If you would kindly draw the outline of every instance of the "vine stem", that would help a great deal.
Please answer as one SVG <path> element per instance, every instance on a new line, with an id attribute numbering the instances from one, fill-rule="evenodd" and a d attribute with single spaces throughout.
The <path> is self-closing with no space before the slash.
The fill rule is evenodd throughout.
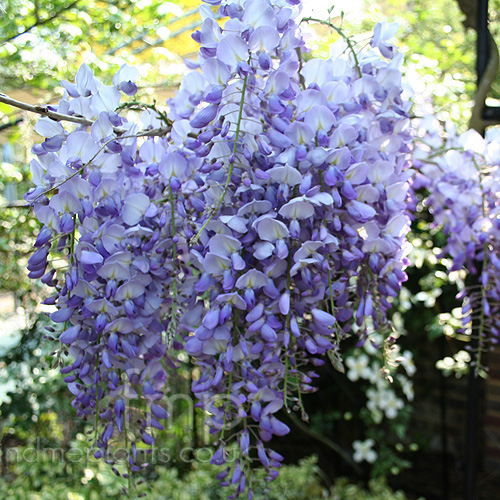
<path id="1" fill-rule="evenodd" d="M 220 208 L 228 191 L 229 186 L 236 160 L 234 157 L 229 166 L 228 174 L 223 193 L 216 205 L 211 211 L 211 213 L 198 232 L 190 242 L 194 245 L 199 239 L 204 230 L 213 218 L 215 214 Z M 247 88 L 248 75 L 246 75 L 243 81 L 239 106 L 238 118 L 237 121 L 232 156 L 236 155 L 239 137 L 241 129 L 241 125 L 242 119 L 246 88 Z"/>
<path id="2" fill-rule="evenodd" d="M 54 185 L 38 195 L 28 206 L 32 206 L 41 198 L 51 192 L 57 189 L 66 183 L 66 182 L 82 173 L 87 167 L 91 165 L 98 155 L 112 142 L 119 140 L 130 138 L 136 138 L 146 136 L 152 136 L 149 132 L 153 132 L 153 130 L 149 131 L 144 131 L 144 133 L 140 132 L 136 134 L 127 135 L 113 138 L 104 143 L 91 159 L 80 168 L 61 182 Z M 153 129 L 156 130 L 161 130 L 159 129 Z"/>
<path id="3" fill-rule="evenodd" d="M 325 25 L 329 27 L 338 33 L 346 42 L 353 56 L 358 73 L 358 74 L 361 79 L 362 74 L 358 58 L 353 46 L 351 39 L 346 35 L 342 29 L 336 26 L 331 22 L 315 18 L 310 17 L 306 17 L 301 20 L 301 22 L 316 22 L 320 24 Z"/>
<path id="4" fill-rule="evenodd" d="M 158 109 L 156 105 L 156 101 L 154 99 L 153 104 L 151 104 L 139 101 L 135 101 L 125 102 L 121 104 L 117 107 L 115 111 L 117 112 L 121 110 L 127 109 L 135 111 L 139 111 L 148 109 L 154 111 L 158 115 L 159 119 L 163 122 L 168 126 L 172 126 L 172 122 L 167 116 L 166 112 Z"/>
<path id="5" fill-rule="evenodd" d="M 484 333 L 486 313 L 485 315 L 484 304 L 487 300 L 486 286 L 481 286 L 481 307 L 479 319 L 478 344 L 478 348 L 476 358 L 476 364 L 475 369 L 476 373 L 479 373 L 482 354 L 482 337 Z M 482 273 L 486 271 L 488 264 L 488 241 L 483 242 L 483 256 Z M 485 219 L 487 215 L 486 210 L 486 203 L 487 203 L 483 189 L 481 189 L 482 205 L 482 215 Z M 481 169 L 474 158 L 474 164 L 478 173 L 480 187 L 483 183 L 483 177 Z M 473 335 L 473 331 L 471 329 L 471 335 Z"/>
<path id="6" fill-rule="evenodd" d="M 170 344 L 174 333 L 172 329 L 175 328 L 175 317 L 177 306 L 177 278 L 176 274 L 177 252 L 177 245 L 174 240 L 172 242 L 173 260 L 173 283 L 171 316 L 170 321 L 169 327 L 169 331 L 167 335 L 167 344 Z M 170 197 L 171 219 L 172 241 L 176 235 L 175 216 L 174 194 L 172 189 L 170 186 Z M 170 326 L 174 324 L 173 328 Z"/>
<path id="7" fill-rule="evenodd" d="M 225 404 L 224 413 L 223 423 L 221 431 L 221 436 L 220 441 L 223 442 L 224 440 L 225 431 L 227 416 L 227 414 L 229 410 L 229 405 L 231 394 L 233 376 L 233 372 L 230 372 L 229 377 L 228 384 L 228 388 L 226 394 L 226 400 Z"/>
<path id="8" fill-rule="evenodd" d="M 94 439 L 97 445 L 98 436 L 99 418 L 99 384 L 97 381 L 95 391 L 95 397 L 96 401 L 95 406 L 95 435 Z M 99 354 L 100 353 L 96 352 L 96 367 L 99 366 Z M 98 342 L 99 344 L 100 338 L 100 334 L 99 337 Z"/>
<path id="9" fill-rule="evenodd" d="M 290 347 L 286 349 L 285 358 L 285 362 L 284 385 L 284 406 L 288 411 L 288 385 L 289 363 L 289 355 Z M 291 253 L 290 251 L 287 260 L 287 284 L 286 289 L 290 294 L 290 302 L 292 298 L 291 291 L 291 278 L 290 274 L 291 264 Z M 286 327 L 290 336 L 291 324 L 290 311 L 287 312 L 286 319 Z M 293 337 L 290 338 L 291 342 L 293 342 Z"/>
<path id="10" fill-rule="evenodd" d="M 128 438 L 128 434 L 126 418 L 124 416 L 124 435 L 125 447 L 127 455 L 126 459 L 127 465 L 126 464 L 127 470 L 127 492 L 129 500 L 133 500 L 132 497 L 132 488 L 131 473 L 130 462 L 128 454 L 130 453 L 129 449 Z"/>
<path id="11" fill-rule="evenodd" d="M 298 397 L 299 407 L 301 411 L 301 419 L 307 422 L 309 422 L 309 418 L 305 410 L 302 397 L 302 392 L 300 386 L 300 381 L 299 374 L 298 371 L 295 377 L 296 379 L 296 383 L 297 393 Z"/>
<path id="12" fill-rule="evenodd" d="M 330 303 L 331 314 L 334 315 L 335 309 L 334 301 L 333 296 L 333 286 L 331 276 L 331 271 L 329 267 L 328 270 L 328 281 L 329 285 Z M 338 324 L 337 320 L 335 320 L 335 334 L 337 343 L 338 345 L 340 341 L 339 334 L 337 326 Z"/>
<path id="13" fill-rule="evenodd" d="M 76 234 L 75 236 L 76 230 L 76 217 L 77 216 L 73 215 L 73 221 L 74 227 L 72 231 L 69 235 L 69 246 L 68 251 L 69 253 L 70 265 L 73 264 L 74 260 L 74 254 L 75 244 Z M 69 320 L 68 320 L 64 322 L 64 330 L 68 329 Z M 69 301 L 71 294 L 69 289 L 66 296 Z M 54 263 L 54 260 L 50 261 Z"/>
<path id="14" fill-rule="evenodd" d="M 289 363 L 289 357 L 288 350 L 287 350 L 285 358 L 285 363 L 284 384 L 284 391 L 283 389 L 284 395 L 284 406 L 289 412 L 288 405 L 287 397 L 288 389 L 288 383 Z"/>

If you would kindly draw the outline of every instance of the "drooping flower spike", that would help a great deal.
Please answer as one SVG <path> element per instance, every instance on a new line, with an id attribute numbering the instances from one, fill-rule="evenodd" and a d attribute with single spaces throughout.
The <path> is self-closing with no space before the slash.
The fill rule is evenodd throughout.
<path id="1" fill-rule="evenodd" d="M 402 99 L 400 57 L 388 42 L 387 29 L 377 31 L 374 43 L 390 61 L 372 52 L 303 61 L 298 54 L 306 49 L 298 23 L 301 2 L 247 0 L 239 3 L 211 2 L 227 20 L 220 26 L 208 5 L 200 8 L 203 24 L 192 37 L 201 44 L 198 59 L 188 64 L 195 69 L 183 78 L 178 94 L 169 103 L 169 132 L 158 138 L 139 139 L 143 128 L 158 126 L 160 117 L 144 111 L 139 125 L 116 113 L 121 93 L 131 94 L 135 89 L 133 69 L 122 67 L 109 88 L 96 80 L 87 66 L 80 68 L 75 84 L 65 83 L 66 94 L 57 109 L 94 120 L 93 126 L 67 131 L 42 119 L 38 130 L 47 140 L 35 147 L 32 168 L 35 187 L 27 196 L 44 225 L 29 264 L 31 275 L 54 287 L 52 319 L 65 325 L 60 341 L 75 360 L 63 369 L 81 415 L 96 418 L 98 455 L 104 455 L 115 440 L 124 440 L 131 450 L 141 440 L 150 447 L 166 413 L 160 401 L 169 384 L 164 363 L 175 370 L 176 349 L 185 349 L 200 369 L 192 388 L 202 407 L 211 414 L 207 422 L 217 440 L 213 464 L 225 465 L 230 442 L 238 444 L 238 459 L 221 474 L 222 484 L 233 484 L 233 497 L 245 492 L 252 496 L 251 465 L 258 461 L 267 470 L 269 479 L 275 478 L 283 458 L 267 445 L 273 436 L 283 436 L 290 431 L 277 412 L 302 408 L 302 394 L 313 391 L 314 367 L 324 363 L 325 353 L 338 358 L 341 340 L 352 333 L 354 323 L 362 343 L 372 329 L 386 329 L 386 314 L 405 277 L 406 194 L 408 189 L 409 104 Z M 50 252 L 68 253 L 68 269 L 46 269 Z M 137 470 L 136 453 L 130 452 L 130 473 Z"/>
<path id="2" fill-rule="evenodd" d="M 484 139 L 473 129 L 459 135 L 451 125 L 445 131 L 437 120 L 429 118 L 421 122 L 419 141 L 414 154 L 414 162 L 418 174 L 414 188 L 424 188 L 428 193 L 424 201 L 434 218 L 434 224 L 442 229 L 446 237 L 446 244 L 443 248 L 443 256 L 450 256 L 453 264 L 448 269 L 449 273 L 465 269 L 480 287 L 468 286 L 461 290 L 458 297 L 462 302 L 462 316 L 463 331 L 476 341 L 477 349 L 472 354 L 472 365 L 476 372 L 485 368 L 481 353 L 497 344 L 500 331 L 500 306 L 499 293 L 500 289 L 498 248 L 500 237 L 499 216 L 500 212 L 499 151 L 500 138 L 497 129 L 488 130 Z"/>

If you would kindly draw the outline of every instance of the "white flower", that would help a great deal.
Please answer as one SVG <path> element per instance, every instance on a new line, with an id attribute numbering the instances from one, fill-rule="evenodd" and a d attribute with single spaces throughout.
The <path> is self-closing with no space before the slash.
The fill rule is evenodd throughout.
<path id="1" fill-rule="evenodd" d="M 395 392 L 391 389 L 378 387 L 377 389 L 371 387 L 366 393 L 368 398 L 367 407 L 372 413 L 372 416 L 375 417 L 379 411 L 383 411 L 388 419 L 394 419 L 397 415 L 400 409 L 404 408 L 404 403 L 402 399 L 397 398 Z"/>
<path id="2" fill-rule="evenodd" d="M 402 355 L 401 363 L 410 377 L 413 376 L 416 371 L 416 367 L 413 361 L 413 354 L 410 350 L 405 350 Z"/>
<path id="3" fill-rule="evenodd" d="M 403 400 L 397 398 L 393 391 L 388 392 L 388 397 L 384 401 L 384 407 L 382 408 L 385 412 L 386 417 L 389 419 L 393 419 L 397 417 L 399 410 L 403 408 L 404 404 Z"/>
<path id="4" fill-rule="evenodd" d="M 353 442 L 353 447 L 354 451 L 353 458 L 355 462 L 361 462 L 364 460 L 370 463 L 374 462 L 378 456 L 375 450 L 372 449 L 376 442 L 370 438 L 368 440 L 362 441 L 357 440 Z"/>
<path id="5" fill-rule="evenodd" d="M 371 366 L 371 370 L 370 375 L 367 379 L 371 384 L 376 384 L 378 385 L 380 381 L 387 383 L 382 373 L 380 364 L 377 362 L 373 362 L 375 363 Z"/>
<path id="6" fill-rule="evenodd" d="M 401 388 L 404 394 L 409 401 L 413 401 L 414 397 L 414 392 L 413 383 L 412 381 L 401 374 L 399 374 L 397 378 L 401 386 Z"/>
<path id="7" fill-rule="evenodd" d="M 370 411 L 373 421 L 377 424 L 381 423 L 383 418 L 383 414 L 381 411 L 379 406 L 381 401 L 381 397 L 383 393 L 374 389 L 369 389 L 366 394 L 369 399 L 366 406 Z"/>
<path id="8" fill-rule="evenodd" d="M 369 409 L 376 408 L 383 408 L 384 404 L 384 397 L 386 392 L 383 388 L 379 387 L 375 388 L 371 387 L 373 388 L 368 389 L 366 393 L 367 397 L 368 397 L 368 401 L 367 405 Z"/>
<path id="9" fill-rule="evenodd" d="M 370 360 L 366 354 L 362 354 L 356 357 L 353 356 L 346 359 L 345 363 L 348 368 L 347 376 L 352 382 L 359 380 L 360 378 L 369 380 L 372 375 L 372 371 L 369 366 Z"/>

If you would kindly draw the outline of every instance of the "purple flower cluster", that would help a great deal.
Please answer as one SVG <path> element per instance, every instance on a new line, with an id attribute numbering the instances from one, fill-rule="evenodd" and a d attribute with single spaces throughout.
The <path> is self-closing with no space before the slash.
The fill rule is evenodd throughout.
<path id="1" fill-rule="evenodd" d="M 45 303 L 58 306 L 51 316 L 52 321 L 63 325 L 59 340 L 75 361 L 61 369 L 74 396 L 73 405 L 84 418 L 94 414 L 100 431 L 95 444 L 100 449 L 95 456 L 103 456 L 113 435 L 123 433 L 134 413 L 130 408 L 143 409 L 136 432 L 139 440 L 152 445 L 151 428 L 163 429 L 160 420 L 166 418 L 166 412 L 154 402 L 162 397 L 166 381 L 167 345 L 169 341 L 165 333 L 171 331 L 180 312 L 180 305 L 187 306 L 192 299 L 190 292 L 178 286 L 175 296 L 171 293 L 182 267 L 182 253 L 187 251 L 185 239 L 176 234 L 176 226 L 181 220 L 174 205 L 163 201 L 178 199 L 169 175 L 175 169 L 179 178 L 185 179 L 193 165 L 179 153 L 170 151 L 167 144 L 149 139 L 138 145 L 138 124 L 128 122 L 113 111 L 119 105 L 120 91 L 136 88 L 132 81 L 120 79 L 135 76 L 131 68 L 123 67 L 115 78 L 115 86 L 102 86 L 94 77 L 90 68 L 84 64 L 77 73 L 76 84 L 65 83 L 66 93 L 57 110 L 80 114 L 94 121 L 91 127 L 81 126 L 67 133 L 60 124 L 45 118 L 39 120 L 35 130 L 47 139 L 32 149 L 38 157 L 30 163 L 35 187 L 24 197 L 34 205 L 37 218 L 44 224 L 35 243 L 36 249 L 27 263 L 31 278 L 39 278 L 55 292 Z M 130 463 L 132 471 L 139 470 L 132 453 Z M 50 253 L 55 256 L 48 270 L 47 266 Z"/>
<path id="2" fill-rule="evenodd" d="M 400 56 L 387 41 L 389 27 L 377 28 L 372 47 L 378 47 L 386 60 L 374 52 L 303 61 L 304 43 L 296 18 L 300 12 L 300 1 L 246 0 L 239 3 L 212 1 L 226 20 L 222 28 L 207 5 L 200 8 L 203 24 L 192 36 L 200 45 L 199 59 L 187 63 L 193 70 L 184 77 L 178 94 L 169 102 L 171 130 L 162 137 L 139 139 L 143 130 L 160 124 L 154 113 L 142 113 L 142 127 L 116 114 L 121 92 L 132 94 L 136 89 L 133 70 L 125 65 L 115 77 L 111 88 L 100 84 L 86 65 L 79 70 L 75 84 L 64 83 L 66 94 L 57 111 L 81 115 L 95 122 L 68 132 L 59 124 L 42 117 L 36 129 L 47 140 L 34 147 L 33 176 L 36 187 L 27 196 L 44 225 L 29 264 L 30 273 L 56 289 L 49 302 L 58 306 L 51 319 L 65 325 L 60 339 L 75 360 L 63 369 L 81 416 L 95 415 L 101 429 L 97 445 L 103 449 L 128 426 L 132 435 L 149 445 L 155 442 L 150 428 L 161 428 L 166 413 L 157 402 L 166 389 L 165 361 L 173 366 L 173 348 L 182 348 L 195 359 L 200 374 L 191 387 L 209 416 L 207 423 L 218 438 L 212 463 L 224 466 L 230 441 L 239 444 L 239 459 L 220 473 L 221 484 L 235 485 L 234 497 L 246 491 L 252 499 L 250 464 L 258 460 L 273 480 L 283 459 L 267 445 L 272 437 L 286 435 L 290 430 L 277 414 L 281 409 L 302 409 L 302 394 L 313 391 L 314 367 L 323 364 L 325 353 L 338 357 L 339 342 L 350 334 L 354 323 L 362 344 L 370 329 L 383 329 L 391 298 L 396 296 L 405 277 L 406 200 L 409 182 L 409 104 L 402 99 Z M 132 402 L 142 412 L 137 429 L 124 416 Z M 67 256 L 67 269 L 54 264 L 46 272 L 48 257 L 55 252 Z M 138 469 L 131 454 L 132 471 Z"/>
<path id="3" fill-rule="evenodd" d="M 425 187 L 429 193 L 424 202 L 434 216 L 434 223 L 442 228 L 447 240 L 443 252 L 454 260 L 449 272 L 466 269 L 469 274 L 477 276 L 479 287 L 464 288 L 459 295 L 463 302 L 463 324 L 466 331 L 478 336 L 480 350 L 474 362 L 479 369 L 481 364 L 480 351 L 488 345 L 497 343 L 500 330 L 500 260 L 498 256 L 498 247 L 500 240 L 500 204 L 499 200 L 500 186 L 500 136 L 497 129 L 488 130 L 485 139 L 472 129 L 460 135 L 451 126 L 444 132 L 437 120 L 427 119 L 422 122 L 419 144 L 414 153 L 414 163 L 419 172 L 414 188 Z M 473 328 L 472 315 L 481 318 Z"/>
<path id="4" fill-rule="evenodd" d="M 220 13 L 230 17 L 222 30 L 208 14 L 196 38 L 201 45 L 198 70 L 187 75 L 171 107 L 178 124 L 184 122 L 186 131 L 201 130 L 192 147 L 202 157 L 206 208 L 191 254 L 201 274 L 195 291 L 209 293 L 210 304 L 193 336 L 187 338 L 186 350 L 198 360 L 203 373 L 192 389 L 202 401 L 225 400 L 208 421 L 224 442 L 224 428 L 232 421 L 249 420 L 243 426 L 255 439 L 258 449 L 272 437 L 288 433 L 288 428 L 274 414 L 283 407 L 300 405 L 301 393 L 313 390 L 311 364 L 322 364 L 320 356 L 335 348 L 353 324 L 382 326 L 389 303 L 386 297 L 395 296 L 404 277 L 403 241 L 407 226 L 405 203 L 410 173 L 406 168 L 408 145 L 408 104 L 401 101 L 399 58 L 388 63 L 371 54 L 360 58 L 357 68 L 347 59 L 310 60 L 302 67 L 296 51 L 303 43 L 291 9 L 276 9 L 266 2 L 248 2 L 240 9 L 222 4 Z M 191 108 L 186 108 L 186 96 L 199 95 Z M 244 490 L 244 473 L 239 476 L 237 492 Z M 265 458 L 261 463 L 273 473 Z M 193 106 L 203 104 L 201 112 Z"/>

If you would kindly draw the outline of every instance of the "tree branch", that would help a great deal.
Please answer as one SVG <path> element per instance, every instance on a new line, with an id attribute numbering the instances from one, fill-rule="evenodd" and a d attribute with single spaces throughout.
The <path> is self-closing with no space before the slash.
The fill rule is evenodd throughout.
<path id="1" fill-rule="evenodd" d="M 23 118 L 21 117 L 19 118 L 18 118 L 13 121 L 5 123 L 0 125 L 0 132 L 1 132 L 17 125 L 23 121 Z"/>
<path id="2" fill-rule="evenodd" d="M 484 134 L 486 127 L 497 125 L 499 121 L 494 119 L 490 120 L 484 118 L 484 110 L 486 106 L 486 99 L 492 85 L 495 81 L 497 77 L 499 66 L 499 51 L 494 39 L 489 30 L 488 31 L 488 36 L 490 51 L 488 62 L 484 73 L 479 83 L 478 82 L 475 98 L 475 103 L 472 112 L 469 124 L 470 128 L 474 129 L 484 136 Z"/>
<path id="3" fill-rule="evenodd" d="M 477 31 L 477 0 L 457 0 L 460 9 L 465 16 L 465 18 L 462 22 L 466 28 L 471 28 Z"/>
<path id="4" fill-rule="evenodd" d="M 144 39 L 145 33 L 142 33 L 137 36 L 110 50 L 105 55 L 113 55 L 120 50 L 130 45 L 134 42 Z M 171 20 L 168 24 L 171 25 L 188 17 L 195 14 L 199 11 L 198 7 L 190 10 L 182 15 Z M 157 45 L 163 41 L 170 39 L 179 34 L 179 32 L 175 32 L 166 39 L 159 41 L 153 42 L 153 45 Z M 143 50 L 149 48 L 149 44 L 144 46 Z M 188 27 L 192 29 L 192 26 Z"/>
<path id="5" fill-rule="evenodd" d="M 309 436 L 323 444 L 338 454 L 355 470 L 357 474 L 361 474 L 361 468 L 343 448 L 329 438 L 315 431 L 301 421 L 295 414 L 291 413 L 287 413 L 286 415 L 293 423 L 297 427 Z"/>
<path id="6" fill-rule="evenodd" d="M 73 8 L 76 4 L 80 2 L 80 0 L 74 0 L 74 1 L 57 11 L 55 13 L 44 19 L 38 19 L 38 14 L 36 11 L 36 21 L 31 25 L 27 27 L 22 31 L 5 39 L 0 40 L 0 44 L 3 44 L 9 42 L 22 35 L 27 33 L 36 27 L 41 26 L 48 23 L 59 16 L 62 13 Z"/>
<path id="7" fill-rule="evenodd" d="M 486 33 L 488 40 L 488 49 L 485 55 L 487 57 L 484 69 L 482 63 L 477 66 L 479 81 L 474 99 L 475 101 L 470 120 L 469 127 L 484 135 L 486 127 L 499 124 L 497 119 L 485 119 L 484 114 L 486 107 L 486 100 L 491 88 L 497 77 L 499 66 L 499 52 L 498 47 L 488 27 Z M 462 24 L 467 28 L 473 28 L 480 37 L 481 12 L 478 11 L 478 0 L 457 0 L 458 5 L 465 17 Z M 483 54 L 476 53 L 478 58 L 484 56 Z"/>
<path id="8" fill-rule="evenodd" d="M 47 106 L 37 105 L 31 105 L 11 98 L 4 94 L 0 93 L 0 102 L 4 103 L 23 110 L 42 115 L 57 121 L 68 121 L 82 125 L 91 126 L 95 121 L 82 117 L 63 114 L 50 110 Z M 161 128 L 143 130 L 134 135 L 137 137 L 142 137 L 165 136 L 171 129 L 171 125 L 160 127 Z M 114 134 L 119 138 L 127 131 L 118 127 L 113 127 Z"/>
<path id="9" fill-rule="evenodd" d="M 181 28 L 176 31 L 171 33 L 167 38 L 163 39 L 164 38 L 159 38 L 155 40 L 150 43 L 147 43 L 131 52 L 131 55 L 136 55 L 144 51 L 164 43 L 168 40 L 176 37 L 187 31 L 192 31 L 203 23 L 196 21 L 196 22 Z M 220 16 L 216 16 L 217 20 Z"/>
<path id="10" fill-rule="evenodd" d="M 83 117 L 62 114 L 51 110 L 46 106 L 40 105 L 31 105 L 11 98 L 4 94 L 0 93 L 0 102 L 10 105 L 16 108 L 46 116 L 56 121 L 67 121 L 89 126 L 94 122 Z"/>

